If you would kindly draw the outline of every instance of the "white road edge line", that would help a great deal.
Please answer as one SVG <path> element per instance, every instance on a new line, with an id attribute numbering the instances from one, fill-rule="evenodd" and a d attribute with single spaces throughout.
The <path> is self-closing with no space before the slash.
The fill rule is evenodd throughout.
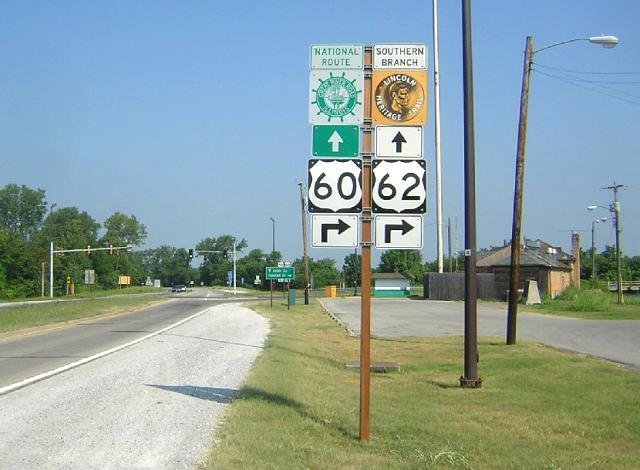
<path id="1" fill-rule="evenodd" d="M 40 381 L 80 366 L 103 357 L 121 350 L 163 333 L 180 325 L 208 311 L 214 307 L 209 307 L 162 329 L 127 343 L 96 354 L 47 372 L 34 376 L 13 384 L 0 388 L 0 396 L 14 391 Z"/>

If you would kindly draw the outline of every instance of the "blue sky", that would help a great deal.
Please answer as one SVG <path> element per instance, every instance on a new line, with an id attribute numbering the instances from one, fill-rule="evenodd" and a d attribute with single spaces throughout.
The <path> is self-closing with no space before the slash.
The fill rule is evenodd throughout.
<path id="1" fill-rule="evenodd" d="M 134 215 L 148 227 L 147 248 L 165 244 L 189 248 L 205 237 L 229 234 L 248 239 L 249 247 L 271 250 L 271 216 L 276 219 L 276 247 L 289 259 L 301 256 L 299 181 L 305 181 L 311 149 L 311 127 L 308 122 L 309 50 L 311 43 L 426 43 L 429 48 L 429 94 L 433 104 L 431 1 L 402 4 L 375 1 L 261 2 L 237 1 L 40 2 L 3 1 L 0 9 L 0 187 L 12 182 L 45 189 L 49 202 L 84 209 L 100 223 L 116 210 Z M 580 41 L 537 53 L 531 86 L 524 204 L 523 235 L 570 248 L 570 230 L 581 230 L 583 247 L 590 247 L 591 220 L 611 214 L 586 212 L 589 204 L 609 205 L 612 194 L 599 188 L 622 182 L 622 247 L 627 254 L 640 255 L 639 125 L 640 109 L 640 3 L 634 0 L 607 2 L 586 0 L 550 1 L 472 2 L 476 140 L 478 248 L 499 245 L 510 236 L 519 96 L 526 35 L 534 35 L 536 48 L 567 39 L 603 34 L 618 35 L 621 44 L 612 50 Z M 458 221 L 457 249 L 464 249 L 461 1 L 439 1 L 444 216 Z M 436 251 L 433 106 L 425 133 L 425 153 L 429 168 L 429 211 L 425 218 L 424 259 L 435 260 Z M 615 233 L 610 223 L 597 225 L 596 246 L 613 245 Z M 570 82 L 557 78 L 566 70 L 627 74 L 578 74 L 585 82 Z M 330 256 L 340 261 L 351 251 L 311 249 L 309 254 L 315 258 Z"/>

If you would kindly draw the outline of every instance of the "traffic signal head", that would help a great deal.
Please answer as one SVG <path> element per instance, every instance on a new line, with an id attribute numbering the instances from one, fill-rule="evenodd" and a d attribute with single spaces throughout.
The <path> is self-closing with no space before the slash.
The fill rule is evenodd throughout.
<path id="1" fill-rule="evenodd" d="M 193 254 L 194 250 L 193 249 L 189 249 L 188 252 L 190 261 L 192 258 L 193 260 Z"/>

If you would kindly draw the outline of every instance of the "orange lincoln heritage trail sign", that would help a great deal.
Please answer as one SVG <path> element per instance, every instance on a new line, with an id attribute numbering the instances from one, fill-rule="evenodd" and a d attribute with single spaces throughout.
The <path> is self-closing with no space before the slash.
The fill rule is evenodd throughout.
<path id="1" fill-rule="evenodd" d="M 372 122 L 377 125 L 411 125 L 424 126 L 427 121 L 427 70 L 406 70 L 374 70 L 372 88 Z"/>

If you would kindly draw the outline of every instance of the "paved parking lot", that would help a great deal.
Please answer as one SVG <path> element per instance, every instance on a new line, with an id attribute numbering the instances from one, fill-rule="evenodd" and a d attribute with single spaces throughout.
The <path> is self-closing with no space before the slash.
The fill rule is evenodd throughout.
<path id="1" fill-rule="evenodd" d="M 558 348 L 585 353 L 628 365 L 640 370 L 640 321 L 626 320 L 585 320 L 559 317 L 551 315 L 518 312 L 518 339 L 540 342 Z M 371 320 L 373 336 L 383 337 L 464 335 L 464 302 L 456 302 L 404 299 L 380 299 L 372 298 Z M 360 331 L 360 297 L 353 298 L 323 299 L 321 301 L 326 310 L 353 332 L 358 335 Z M 478 306 L 478 335 L 483 336 L 506 336 L 506 303 L 504 308 L 497 308 L 484 305 L 481 302 Z"/>

